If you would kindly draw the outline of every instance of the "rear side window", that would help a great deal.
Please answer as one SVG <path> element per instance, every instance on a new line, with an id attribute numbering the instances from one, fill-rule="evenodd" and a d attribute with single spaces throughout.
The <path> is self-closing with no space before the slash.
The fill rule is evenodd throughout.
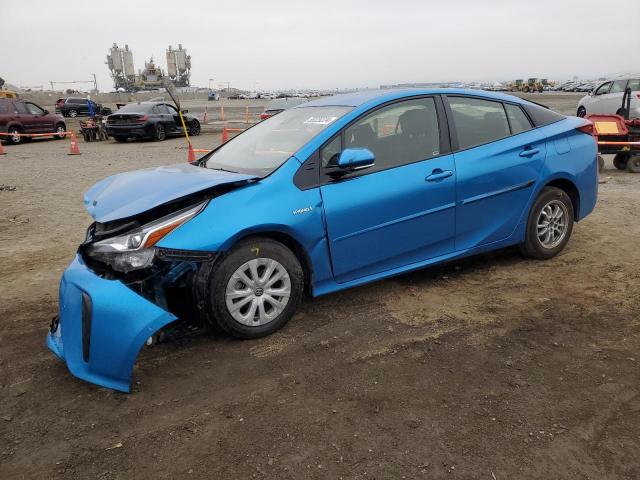
<path id="1" fill-rule="evenodd" d="M 538 127 L 554 123 L 563 119 L 567 117 L 542 106 L 530 103 L 527 103 L 522 105 L 524 108 L 536 127 Z"/>
<path id="2" fill-rule="evenodd" d="M 0 114 L 7 114 L 11 112 L 11 110 L 8 102 L 0 102 Z"/>
<path id="3" fill-rule="evenodd" d="M 505 104 L 505 107 L 511 128 L 511 133 L 515 135 L 532 129 L 532 126 L 527 116 L 519 106 L 509 104 Z"/>
<path id="4" fill-rule="evenodd" d="M 30 113 L 24 103 L 20 102 L 14 102 L 15 107 L 17 112 L 21 114 L 28 114 Z"/>
<path id="5" fill-rule="evenodd" d="M 448 97 L 449 104 L 452 112 L 460 149 L 465 149 L 495 141 L 509 136 L 510 132 L 506 114 L 502 103 L 488 100 L 462 97 Z"/>

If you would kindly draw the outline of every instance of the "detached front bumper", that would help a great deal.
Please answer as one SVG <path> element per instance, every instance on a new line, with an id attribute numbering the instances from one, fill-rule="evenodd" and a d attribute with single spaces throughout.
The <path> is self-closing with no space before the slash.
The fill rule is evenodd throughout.
<path id="1" fill-rule="evenodd" d="M 64 273 L 60 283 L 59 300 L 59 323 L 53 324 L 46 340 L 47 346 L 60 358 L 64 360 L 72 374 L 86 381 L 124 392 L 129 392 L 133 367 L 138 353 L 148 338 L 165 326 L 177 319 L 174 315 L 166 311 L 139 295 L 117 280 L 106 280 L 96 275 L 85 265 L 79 255 L 74 260 Z"/>

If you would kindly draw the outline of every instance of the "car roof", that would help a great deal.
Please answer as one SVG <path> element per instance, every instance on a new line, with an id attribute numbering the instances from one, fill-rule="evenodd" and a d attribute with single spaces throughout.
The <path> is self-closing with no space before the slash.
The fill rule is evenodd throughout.
<path id="1" fill-rule="evenodd" d="M 497 92 L 491 92 L 482 90 L 451 88 L 408 88 L 406 89 L 393 89 L 369 90 L 331 96 L 312 101 L 295 107 L 298 108 L 328 106 L 344 106 L 357 107 L 366 104 L 371 103 L 375 104 L 407 97 L 434 94 L 447 94 L 452 95 L 457 94 L 484 97 L 490 99 L 520 103 L 530 103 L 518 97 Z"/>

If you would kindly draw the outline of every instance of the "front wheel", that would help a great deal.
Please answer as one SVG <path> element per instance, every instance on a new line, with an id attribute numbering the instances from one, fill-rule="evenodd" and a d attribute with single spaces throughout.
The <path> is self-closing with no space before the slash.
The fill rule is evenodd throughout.
<path id="1" fill-rule="evenodd" d="M 582 106 L 578 108 L 577 112 L 577 116 L 580 117 L 585 117 L 586 115 L 586 109 Z"/>
<path id="2" fill-rule="evenodd" d="M 192 136 L 197 136 L 199 135 L 201 131 L 201 127 L 199 121 L 195 120 L 190 124 L 189 133 Z"/>
<path id="3" fill-rule="evenodd" d="M 205 300 L 206 307 L 205 318 L 210 324 L 214 323 L 232 336 L 243 338 L 258 338 L 271 334 L 285 325 L 297 310 L 302 298 L 304 286 L 304 277 L 302 267 L 296 256 L 284 245 L 271 239 L 257 237 L 242 241 L 221 259 L 216 261 L 208 276 L 208 287 Z"/>
<path id="4" fill-rule="evenodd" d="M 567 193 L 557 187 L 545 187 L 538 196 L 531 208 L 529 215 L 524 243 L 520 245 L 521 252 L 527 257 L 542 260 L 552 258 L 560 252 L 568 242 L 572 232 L 574 216 L 573 204 Z"/>
<path id="5" fill-rule="evenodd" d="M 66 135 L 66 128 L 65 124 L 61 123 L 60 123 L 56 125 L 55 130 L 56 133 L 55 138 L 58 139 L 64 139 Z"/>
<path id="6" fill-rule="evenodd" d="M 9 142 L 9 143 L 16 144 L 16 145 L 22 143 L 23 138 L 26 138 L 21 136 L 20 137 L 21 130 L 17 127 L 11 127 L 8 131 L 9 136 L 7 138 Z"/>

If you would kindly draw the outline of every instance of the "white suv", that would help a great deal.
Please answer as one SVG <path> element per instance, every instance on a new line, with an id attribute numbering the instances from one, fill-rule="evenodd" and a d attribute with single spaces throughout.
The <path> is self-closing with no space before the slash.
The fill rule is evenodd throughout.
<path id="1" fill-rule="evenodd" d="M 640 75 L 632 77 L 618 78 L 606 81 L 597 86 L 591 93 L 580 100 L 577 111 L 577 116 L 582 117 L 588 114 L 620 114 L 622 109 L 622 101 L 624 93 L 627 87 L 630 87 L 632 91 L 631 95 L 630 110 L 629 118 L 640 118 Z"/>

